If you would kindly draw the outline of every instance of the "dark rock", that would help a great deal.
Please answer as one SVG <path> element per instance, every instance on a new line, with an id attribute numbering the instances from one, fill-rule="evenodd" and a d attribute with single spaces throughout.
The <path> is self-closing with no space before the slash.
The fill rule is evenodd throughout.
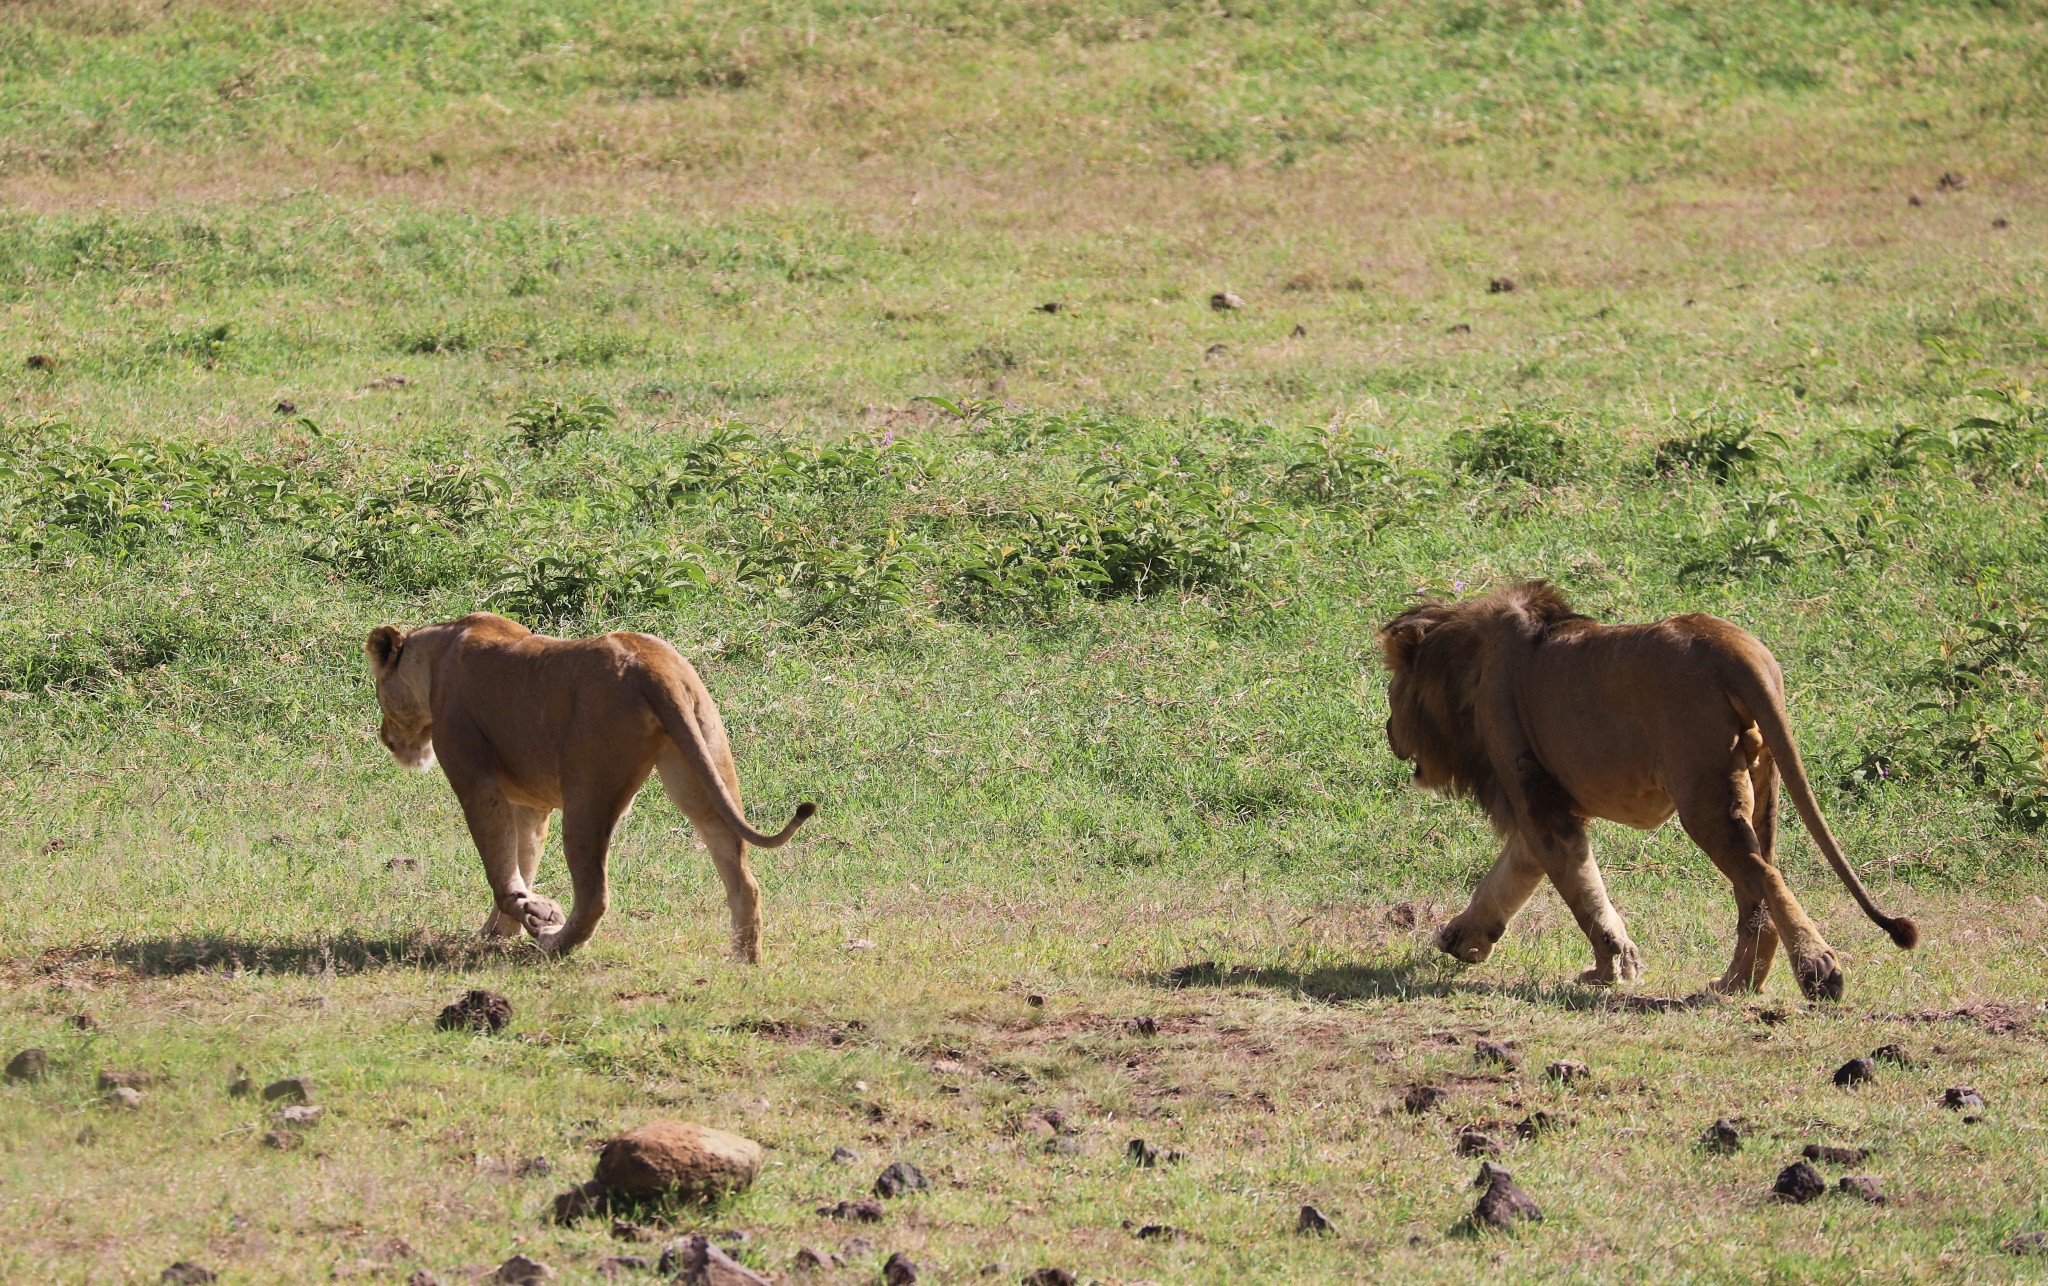
<path id="1" fill-rule="evenodd" d="M 1456 1153 L 1462 1157 L 1490 1157 L 1499 1155 L 1502 1150 L 1501 1143 L 1476 1127 L 1468 1126 L 1460 1129 L 1456 1141 Z"/>
<path id="2" fill-rule="evenodd" d="M 2048 1254 L 2048 1231 L 2033 1231 L 2015 1235 L 2002 1243 L 2001 1248 L 2004 1253 L 2022 1256 Z"/>
<path id="3" fill-rule="evenodd" d="M 1511 1178 L 1511 1172 L 1491 1160 L 1484 1160 L 1470 1186 L 1474 1188 L 1487 1188 L 1498 1178 Z"/>
<path id="4" fill-rule="evenodd" d="M 830 1160 L 837 1164 L 856 1164 L 861 1160 L 860 1155 L 856 1152 L 843 1146 L 835 1147 Z"/>
<path id="5" fill-rule="evenodd" d="M 610 1234 L 616 1240 L 634 1243 L 644 1243 L 656 1239 L 657 1229 L 625 1219 L 615 1219 L 610 1226 Z"/>
<path id="6" fill-rule="evenodd" d="M 421 1269 L 413 1272 L 407 1279 L 407 1286 L 442 1286 L 440 1279 L 427 1270 Z"/>
<path id="7" fill-rule="evenodd" d="M 1046 1002 L 1045 997 L 1041 994 L 1033 993 L 1027 995 L 1026 1002 L 1029 1007 L 1036 1008 L 1042 1008 Z"/>
<path id="8" fill-rule="evenodd" d="M 1726 1118 L 1719 1118 L 1708 1128 L 1699 1141 L 1701 1147 L 1710 1152 L 1726 1155 L 1741 1150 L 1742 1136 L 1736 1125 Z"/>
<path id="9" fill-rule="evenodd" d="M 741 1136 L 688 1122 L 661 1120 L 642 1125 L 612 1138 L 603 1145 L 594 1177 L 614 1193 L 631 1198 L 675 1197 L 690 1201 L 712 1201 L 747 1189 L 758 1178 L 763 1158 L 761 1145 Z"/>
<path id="10" fill-rule="evenodd" d="M 500 994 L 483 989 L 470 989 L 462 999 L 445 1007 L 437 1020 L 438 1028 L 445 1031 L 467 1030 L 492 1034 L 502 1032 L 512 1019 L 512 1008 L 508 999 Z"/>
<path id="11" fill-rule="evenodd" d="M 649 1272 L 656 1269 L 657 1262 L 653 1257 L 644 1255 L 616 1255 L 599 1259 L 595 1269 L 599 1276 L 611 1279 Z"/>
<path id="12" fill-rule="evenodd" d="M 1880 1179 L 1873 1176 L 1845 1175 L 1839 1180 L 1838 1189 L 1842 1193 L 1858 1197 L 1871 1205 L 1881 1205 L 1886 1203 L 1886 1196 Z"/>
<path id="13" fill-rule="evenodd" d="M 134 1090 L 147 1088 L 155 1083 L 156 1077 L 150 1073 L 138 1070 L 116 1069 L 104 1069 L 98 1073 L 97 1083 L 99 1089 L 104 1091 L 124 1088 Z"/>
<path id="14" fill-rule="evenodd" d="M 1293 338 L 1305 338 L 1308 332 L 1304 324 L 1298 323 L 1291 329 L 1290 336 Z"/>
<path id="15" fill-rule="evenodd" d="M 297 1103 L 310 1103 L 313 1098 L 313 1082 L 311 1076 L 299 1075 L 274 1081 L 264 1088 L 261 1095 L 265 1101 L 274 1101 L 287 1098 Z"/>
<path id="16" fill-rule="evenodd" d="M 1180 1240 L 1184 1235 L 1183 1231 L 1175 1226 L 1155 1223 L 1138 1226 L 1132 1229 L 1134 1236 L 1141 1240 Z M 1131 1227 L 1130 1223 L 1126 1220 L 1126 1228 Z"/>
<path id="17" fill-rule="evenodd" d="M 1994 218 L 1991 222 L 1991 228 L 1998 230 L 2004 230 L 2010 227 L 2010 220 L 2005 217 L 2002 216 Z"/>
<path id="18" fill-rule="evenodd" d="M 1922 198 L 1916 194 L 1908 196 L 1908 202 L 1909 206 L 1917 208 L 1924 204 Z"/>
<path id="19" fill-rule="evenodd" d="M 930 1185 L 925 1175 L 913 1164 L 901 1160 L 891 1164 L 880 1173 L 874 1183 L 873 1190 L 879 1196 L 886 1199 L 894 1198 L 910 1192 L 928 1191 Z"/>
<path id="20" fill-rule="evenodd" d="M 1063 311 L 1064 306 L 1061 302 L 1052 301 L 1037 305 L 1035 311 L 1055 315 Z"/>
<path id="21" fill-rule="evenodd" d="M 817 1208 L 816 1213 L 822 1217 L 835 1218 L 855 1222 L 879 1222 L 883 1217 L 883 1208 L 880 1202 L 871 1198 L 865 1198 L 852 1201 L 841 1201 L 836 1204 Z"/>
<path id="22" fill-rule="evenodd" d="M 1234 293 L 1227 291 L 1219 291 L 1210 296 L 1209 303 L 1212 309 L 1219 312 L 1238 310 L 1245 307 L 1245 301 Z"/>
<path id="23" fill-rule="evenodd" d="M 1423 1114 L 1438 1106 L 1446 1097 L 1445 1091 L 1438 1087 L 1427 1085 L 1417 1085 L 1410 1088 L 1405 1095 L 1402 1104 L 1405 1111 L 1413 1116 Z"/>
<path id="24" fill-rule="evenodd" d="M 1073 1273 L 1063 1268 L 1044 1266 L 1025 1274 L 1020 1280 L 1022 1286 L 1075 1286 L 1076 1279 Z"/>
<path id="25" fill-rule="evenodd" d="M 1226 356 L 1229 350 L 1224 343 L 1215 343 L 1205 348 L 1205 357 L 1214 358 Z"/>
<path id="26" fill-rule="evenodd" d="M 1468 335 L 1472 333 L 1472 327 L 1467 323 L 1455 323 L 1447 328 L 1447 333 L 1454 335 Z"/>
<path id="27" fill-rule="evenodd" d="M 1516 282 L 1512 278 L 1504 277 L 1495 277 L 1490 280 L 1488 288 L 1490 294 L 1513 293 L 1517 288 Z"/>
<path id="28" fill-rule="evenodd" d="M 1546 1074 L 1549 1078 L 1562 1084 L 1569 1084 L 1589 1077 L 1591 1073 L 1587 1064 L 1574 1060 L 1560 1060 L 1550 1063 L 1546 1069 Z"/>
<path id="29" fill-rule="evenodd" d="M 1546 1110 L 1538 1109 L 1516 1126 L 1516 1131 L 1519 1137 L 1525 1140 L 1529 1140 L 1562 1127 L 1566 1123 L 1554 1114 Z"/>
<path id="30" fill-rule="evenodd" d="M 874 1245 L 869 1239 L 862 1237 L 852 1237 L 842 1243 L 840 1253 L 845 1260 L 851 1261 L 868 1257 L 874 1252 Z"/>
<path id="31" fill-rule="evenodd" d="M 827 1252 L 823 1252 L 807 1246 L 796 1251 L 792 1259 L 792 1271 L 806 1273 L 840 1267 L 843 1263 L 838 1255 Z"/>
<path id="32" fill-rule="evenodd" d="M 266 1131 L 262 1138 L 263 1145 L 279 1151 L 290 1151 L 303 1145 L 305 1135 L 296 1130 L 279 1128 Z"/>
<path id="33" fill-rule="evenodd" d="M 1826 1190 L 1826 1183 L 1818 1171 L 1804 1160 L 1788 1166 L 1780 1172 L 1772 1188 L 1773 1195 L 1779 1200 L 1796 1204 L 1806 1203 L 1824 1194 Z"/>
<path id="34" fill-rule="evenodd" d="M 1155 1036 L 1159 1033 L 1159 1025 L 1155 1017 L 1148 1016 L 1140 1016 L 1130 1020 L 1127 1025 L 1127 1029 L 1131 1034 L 1148 1037 Z"/>
<path id="35" fill-rule="evenodd" d="M 1967 185 L 1967 179 L 1962 175 L 1955 172 L 1944 171 L 1937 180 L 1937 189 L 1944 191 L 1952 191 L 1959 190 Z"/>
<path id="36" fill-rule="evenodd" d="M 289 399 L 281 399 L 275 403 L 274 411 L 280 415 L 295 415 L 298 410 L 296 403 Z"/>
<path id="37" fill-rule="evenodd" d="M 126 1086 L 116 1086 L 105 1093 L 102 1100 L 107 1106 L 120 1109 L 133 1109 L 141 1107 L 144 1097 L 140 1091 Z"/>
<path id="38" fill-rule="evenodd" d="M 73 1015 L 68 1020 L 69 1026 L 78 1031 L 88 1033 L 96 1032 L 99 1028 L 97 1020 L 90 1014 L 81 1012 Z"/>
<path id="39" fill-rule="evenodd" d="M 570 1225 L 588 1217 L 603 1215 L 609 1211 L 609 1191 L 602 1182 L 592 1180 L 558 1194 L 553 1200 L 553 1221 L 559 1225 Z M 616 1223 L 613 1230 L 616 1236 L 617 1230 Z"/>
<path id="40" fill-rule="evenodd" d="M 1984 1101 L 1973 1088 L 1965 1086 L 1953 1086 L 1944 1091 L 1943 1106 L 1949 1110 L 1978 1112 L 1983 1110 L 1985 1106 Z"/>
<path id="41" fill-rule="evenodd" d="M 1844 1148 L 1814 1144 L 1804 1146 L 1801 1154 L 1809 1161 L 1844 1166 L 1860 1165 L 1869 1155 L 1869 1150 L 1861 1148 Z"/>
<path id="42" fill-rule="evenodd" d="M 227 1091 L 230 1097 L 239 1099 L 249 1097 L 255 1093 L 256 1089 L 253 1081 L 244 1070 L 238 1067 L 235 1078 L 230 1084 Z"/>
<path id="43" fill-rule="evenodd" d="M 24 364 L 27 369 L 33 371 L 49 371 L 54 369 L 56 365 L 55 359 L 45 354 L 31 354 L 26 359 Z"/>
<path id="44" fill-rule="evenodd" d="M 7 1064 L 5 1075 L 9 1080 L 32 1082 L 42 1079 L 47 1073 L 49 1060 L 44 1049 L 31 1047 L 20 1051 Z"/>
<path id="45" fill-rule="evenodd" d="M 1521 1054 L 1509 1044 L 1482 1039 L 1475 1042 L 1473 1049 L 1475 1061 L 1483 1065 L 1491 1065 L 1500 1066 L 1512 1070 L 1519 1068 L 1521 1061 Z"/>
<path id="46" fill-rule="evenodd" d="M 659 1273 L 687 1286 L 769 1286 L 766 1279 L 744 1266 L 702 1234 L 692 1234 L 671 1243 L 664 1250 L 656 1267 Z"/>
<path id="47" fill-rule="evenodd" d="M 496 1271 L 494 1280 L 502 1286 L 533 1286 L 553 1280 L 556 1275 L 550 1267 L 523 1254 L 517 1254 L 502 1263 Z"/>
<path id="48" fill-rule="evenodd" d="M 317 1123 L 324 1114 L 324 1108 L 316 1105 L 291 1104 L 276 1110 L 272 1115 L 273 1124 L 287 1128 L 305 1128 Z"/>
<path id="49" fill-rule="evenodd" d="M 536 1177 L 545 1177 L 552 1173 L 552 1163 L 544 1156 L 533 1156 L 520 1161 L 513 1171 L 513 1177 L 522 1179 Z"/>
<path id="50" fill-rule="evenodd" d="M 1505 1230 L 1520 1222 L 1540 1222 L 1544 1218 L 1539 1206 L 1527 1193 L 1514 1183 L 1511 1175 L 1498 1167 L 1491 1167 L 1493 1173 L 1471 1216 L 1474 1227 Z M 1486 1175 L 1487 1167 L 1482 1166 L 1482 1176 Z"/>
<path id="51" fill-rule="evenodd" d="M 1183 1154 L 1176 1150 L 1162 1151 L 1152 1144 L 1142 1139 L 1131 1139 L 1127 1145 L 1125 1154 L 1131 1163 L 1140 1168 L 1153 1168 L 1162 1162 L 1170 1164 L 1177 1163 L 1183 1159 Z"/>
<path id="52" fill-rule="evenodd" d="M 1843 1087 L 1853 1087 L 1873 1080 L 1875 1076 L 1875 1065 L 1871 1059 L 1866 1057 L 1858 1057 L 1849 1060 L 1836 1070 L 1833 1078 L 1835 1085 Z"/>
<path id="53" fill-rule="evenodd" d="M 201 1286 L 205 1283 L 213 1283 L 217 1278 L 216 1272 L 191 1261 L 179 1261 L 164 1269 L 159 1280 L 169 1286 Z"/>
<path id="54" fill-rule="evenodd" d="M 1888 1062 L 1903 1068 L 1913 1068 L 1915 1063 L 1903 1046 L 1895 1043 L 1889 1043 L 1872 1050 L 1869 1056 L 1873 1062 Z"/>
<path id="55" fill-rule="evenodd" d="M 892 1253 L 883 1268 L 883 1279 L 887 1286 L 912 1286 L 918 1279 L 917 1265 L 900 1251 Z"/>
<path id="56" fill-rule="evenodd" d="M 1299 1210 L 1295 1230 L 1298 1234 L 1309 1235 L 1322 1235 L 1334 1231 L 1334 1224 L 1318 1207 L 1311 1205 L 1302 1205 Z"/>

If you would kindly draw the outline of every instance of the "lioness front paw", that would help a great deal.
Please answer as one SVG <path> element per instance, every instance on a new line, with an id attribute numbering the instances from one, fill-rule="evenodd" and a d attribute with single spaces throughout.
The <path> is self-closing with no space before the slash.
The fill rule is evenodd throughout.
<path id="1" fill-rule="evenodd" d="M 519 911 L 520 919 L 526 930 L 537 938 L 541 938 L 548 929 L 562 925 L 566 918 L 560 906 L 550 899 L 536 895 L 527 895 L 519 899 Z"/>
<path id="2" fill-rule="evenodd" d="M 1817 956 L 1804 960 L 1794 960 L 1794 971 L 1803 995 L 1810 1001 L 1840 1001 L 1844 990 L 1844 977 L 1832 950 L 1824 950 Z"/>

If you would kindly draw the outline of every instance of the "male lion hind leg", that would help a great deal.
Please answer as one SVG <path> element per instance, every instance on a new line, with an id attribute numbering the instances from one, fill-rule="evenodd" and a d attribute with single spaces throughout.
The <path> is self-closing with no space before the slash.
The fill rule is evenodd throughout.
<path id="1" fill-rule="evenodd" d="M 1477 886 L 1466 908 L 1440 928 L 1435 939 L 1438 949 L 1470 965 L 1486 961 L 1505 929 L 1534 893 L 1544 874 L 1518 836 L 1510 836 L 1495 862 Z"/>
<path id="2" fill-rule="evenodd" d="M 1594 954 L 1594 964 L 1577 979 L 1583 985 L 1605 986 L 1638 981 L 1643 973 L 1641 955 L 1617 909 L 1611 903 L 1582 822 L 1574 817 L 1569 823 L 1533 839 L 1529 844 L 1588 940 Z"/>
<path id="3" fill-rule="evenodd" d="M 547 812 L 513 804 L 492 783 L 483 782 L 459 796 L 472 837 L 478 849 L 493 898 L 493 909 L 482 930 L 487 937 L 516 935 L 523 931 L 538 933 L 550 923 L 560 923 L 560 911 L 550 900 L 533 896 L 522 862 L 525 847 L 532 842 L 537 850 L 536 829 L 544 831 Z"/>
<path id="4" fill-rule="evenodd" d="M 759 963 L 761 920 L 759 887 L 749 866 L 746 841 L 730 828 L 713 804 L 707 790 L 681 752 L 671 745 L 656 760 L 664 790 L 674 805 L 688 817 L 711 856 L 724 887 L 731 921 L 733 955 L 748 963 Z M 736 771 L 729 758 L 716 766 L 736 807 L 741 800 Z"/>
<path id="5" fill-rule="evenodd" d="M 1836 956 L 1797 901 L 1778 869 L 1765 855 L 1769 850 L 1750 818 L 1754 807 L 1758 822 L 1768 821 L 1775 840 L 1775 771 L 1770 775 L 1771 808 L 1762 810 L 1748 766 L 1740 765 L 1735 773 L 1707 780 L 1678 801 L 1680 820 L 1688 835 L 1733 883 L 1738 909 L 1738 935 L 1731 967 L 1716 986 L 1719 991 L 1762 986 L 1781 938 L 1802 993 L 1810 999 L 1839 1000 L 1843 990 L 1843 977 Z"/>

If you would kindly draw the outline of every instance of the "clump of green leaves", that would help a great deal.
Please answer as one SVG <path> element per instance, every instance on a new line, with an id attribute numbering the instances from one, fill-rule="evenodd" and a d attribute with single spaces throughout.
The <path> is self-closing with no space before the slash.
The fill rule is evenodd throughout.
<path id="1" fill-rule="evenodd" d="M 612 429 L 617 423 L 617 410 L 599 398 L 587 398 L 577 402 L 541 398 L 529 399 L 508 416 L 508 425 L 522 445 L 539 455 L 552 451 L 572 434 L 598 432 Z"/>
<path id="2" fill-rule="evenodd" d="M 1680 431 L 1657 444 L 1652 459 L 1652 467 L 1661 474 L 1693 472 L 1723 483 L 1769 464 L 1788 444 L 1781 433 L 1761 428 L 1748 412 L 1714 408 L 1681 418 L 1678 424 Z"/>
<path id="3" fill-rule="evenodd" d="M 1574 474 L 1581 454 L 1577 443 L 1567 431 L 1563 418 L 1542 408 L 1505 410 L 1494 422 L 1476 430 L 1460 430 L 1450 435 L 1450 456 L 1456 468 L 1477 476 L 1518 479 L 1539 486 L 1556 485 Z"/>
<path id="4" fill-rule="evenodd" d="M 1801 491 L 1786 489 L 1735 498 L 1724 524 L 1708 532 L 1698 544 L 1698 553 L 1680 567 L 1679 578 L 1693 582 L 1741 578 L 1767 571 L 1782 571 L 1792 566 L 1814 502 L 1811 496 Z"/>

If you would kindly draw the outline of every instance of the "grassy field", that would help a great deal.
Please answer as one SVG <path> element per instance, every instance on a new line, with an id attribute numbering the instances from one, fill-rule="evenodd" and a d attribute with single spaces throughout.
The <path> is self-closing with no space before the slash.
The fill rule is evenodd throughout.
<path id="1" fill-rule="evenodd" d="M 22 0 L 0 12 L 0 883 L 0 1058 L 42 1047 L 50 1074 L 0 1087 L 0 1278 L 146 1282 L 185 1259 L 235 1281 L 469 1279 L 521 1251 L 574 1282 L 648 1246 L 546 1218 L 608 1134 L 663 1114 L 746 1132 L 770 1149 L 763 1181 L 727 1208 L 673 1213 L 788 1281 L 800 1245 L 844 1256 L 816 1279 L 867 1283 L 900 1250 L 932 1281 L 1015 1280 L 1044 1265 L 1097 1281 L 2025 1281 L 2042 1269 L 2001 1244 L 2046 1227 L 2048 804 L 2048 6 L 1171 3 L 670 4 Z M 1734 925 L 1727 886 L 1681 834 L 1596 829 L 1594 848 L 1649 967 L 1632 995 L 1576 987 L 1587 944 L 1547 891 L 1477 969 L 1430 948 L 1493 849 L 1471 808 L 1418 794 L 1383 746 L 1384 682 L 1371 634 L 1418 591 L 1454 595 L 1534 575 L 1610 621 L 1710 610 L 1752 629 L 1779 655 L 1822 806 L 1881 902 L 1920 920 L 1922 948 L 1900 954 L 1858 915 L 1795 823 L 1784 865 L 1847 967 L 1843 1004 L 1806 1006 L 1782 965 L 1759 998 L 1674 1008 L 1724 967 Z M 711 864 L 659 793 L 641 801 L 614 847 L 612 916 L 565 962 L 475 941 L 488 893 L 445 782 L 399 771 L 377 743 L 362 637 L 487 606 L 558 634 L 643 628 L 689 653 L 724 710 L 755 819 L 820 802 L 797 844 L 756 857 L 767 904 L 763 964 L 733 964 Z M 1809 1143 L 1867 1146 L 1889 1202 L 1772 1203 L 1771 1181 Z M 1481 1126 L 1548 1217 L 1515 1233 L 1473 1235 L 1461 1127 Z M 314 1076 L 327 1116 L 291 1151 L 264 1146 L 269 1106 L 227 1096 L 235 1074 Z M 934 1179 L 869 1226 L 817 1216 L 901 1158 Z M 501 1037 L 437 1033 L 438 1008 L 474 985 L 505 992 L 517 1016 Z M 1847 1092 L 1832 1069 L 1891 1042 L 1915 1059 Z M 102 1069 L 154 1074 L 132 1111 L 102 1100 Z M 1694 1146 L 1716 1117 L 1741 1117 L 1739 1153 Z M 1520 1041 L 1520 1069 L 1479 1063 L 1478 1039 Z M 1982 1122 L 1940 1108 L 1949 1085 L 1981 1092 Z M 1336 1223 L 1323 1238 L 1292 1231 L 1305 1202 Z M 1543 1075 L 1561 1057 L 1593 1069 L 1572 1087 Z M 1183 1159 L 1135 1167 L 1134 1137 Z"/>

